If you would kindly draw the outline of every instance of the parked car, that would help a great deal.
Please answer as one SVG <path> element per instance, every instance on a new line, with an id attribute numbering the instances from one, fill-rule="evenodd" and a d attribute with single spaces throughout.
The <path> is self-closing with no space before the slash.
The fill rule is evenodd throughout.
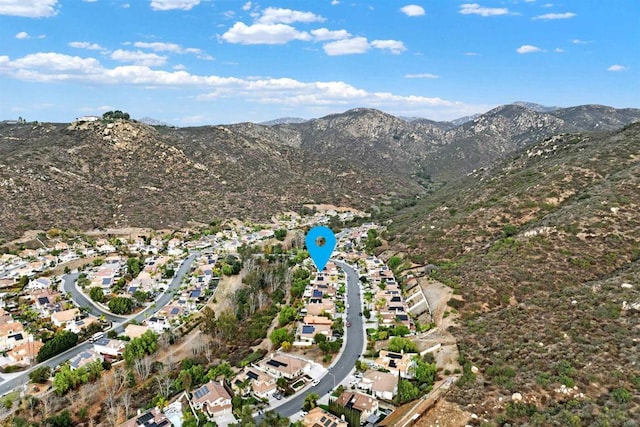
<path id="1" fill-rule="evenodd" d="M 351 324 L 348 320 L 346 323 L 346 327 L 350 327 L 351 325 Z"/>

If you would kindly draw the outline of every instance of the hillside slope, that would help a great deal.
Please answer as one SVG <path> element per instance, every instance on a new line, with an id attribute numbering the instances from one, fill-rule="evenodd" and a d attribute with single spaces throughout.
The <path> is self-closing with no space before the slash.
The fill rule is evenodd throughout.
<path id="1" fill-rule="evenodd" d="M 521 148 L 559 132 L 615 129 L 640 119 L 640 110 L 620 110 L 599 106 L 586 106 L 555 110 L 551 114 L 536 112 L 517 105 L 508 105 L 494 109 L 461 126 L 422 119 L 409 122 L 377 110 L 360 108 L 299 123 L 278 124 L 269 126 L 246 123 L 188 128 L 154 127 L 134 122 L 63 124 L 0 124 L 0 199 L 7 202 L 0 204 L 0 238 L 12 237 L 27 229 L 120 226 L 168 227 L 182 225 L 190 221 L 209 222 L 216 217 L 267 218 L 280 211 L 299 208 L 301 204 L 312 202 L 345 205 L 376 211 L 411 204 L 445 182 L 454 182 L 472 171 L 491 166 Z"/>
<path id="2" fill-rule="evenodd" d="M 492 169 L 473 174 L 455 187 L 446 187 L 429 199 L 395 217 L 388 233 L 393 247 L 400 252 L 408 252 L 416 263 L 432 262 L 441 266 L 436 277 L 453 287 L 464 301 L 456 304 L 462 316 L 458 326 L 454 329 L 467 370 L 460 387 L 455 388 L 450 398 L 487 419 L 521 425 L 635 425 L 624 420 L 640 420 L 640 309 L 623 310 L 640 301 L 640 123 L 615 132 L 568 134 L 551 137 L 522 150 L 512 159 Z M 522 393 L 523 402 L 511 402 L 512 393 Z M 472 365 L 480 369 L 476 377 L 470 370 Z"/>

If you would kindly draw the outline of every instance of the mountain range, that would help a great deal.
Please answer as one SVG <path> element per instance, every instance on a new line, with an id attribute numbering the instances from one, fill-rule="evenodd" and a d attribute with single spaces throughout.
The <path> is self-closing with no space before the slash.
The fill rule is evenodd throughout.
<path id="1" fill-rule="evenodd" d="M 13 237 L 27 229 L 53 227 L 77 227 L 82 229 L 110 225 L 134 225 L 156 227 L 178 226 L 191 221 L 208 222 L 214 217 L 267 218 L 277 211 L 297 208 L 306 202 L 327 202 L 375 210 L 386 205 L 414 200 L 446 182 L 455 181 L 474 171 L 491 165 L 521 148 L 552 135 L 569 132 L 613 130 L 640 119 L 640 110 L 589 105 L 540 113 L 518 105 L 506 105 L 494 109 L 462 125 L 420 119 L 409 122 L 377 110 L 360 108 L 307 121 L 266 126 L 251 123 L 183 128 L 152 126 L 126 121 L 61 124 L 0 124 L 0 197 L 7 202 L 0 205 L 0 231 L 4 238 Z"/>

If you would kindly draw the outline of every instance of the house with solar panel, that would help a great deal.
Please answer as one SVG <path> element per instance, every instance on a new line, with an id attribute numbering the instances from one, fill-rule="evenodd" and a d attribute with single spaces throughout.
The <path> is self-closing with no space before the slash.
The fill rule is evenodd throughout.
<path id="1" fill-rule="evenodd" d="M 301 324 L 299 331 L 299 336 L 301 341 L 308 342 L 313 342 L 316 334 L 320 334 L 326 336 L 328 340 L 333 340 L 331 325 L 321 324 Z"/>
<path id="2" fill-rule="evenodd" d="M 277 378 L 282 377 L 291 380 L 298 378 L 305 374 L 309 373 L 311 369 L 311 365 L 307 360 L 280 353 L 272 353 L 269 359 L 266 359 L 260 362 L 256 367 L 265 372 Z"/>
<path id="3" fill-rule="evenodd" d="M 239 374 L 233 382 L 232 385 L 233 390 L 242 395 L 245 396 L 251 393 L 258 398 L 265 398 L 276 391 L 277 387 L 277 377 L 253 367 L 247 367 L 244 371 Z"/>
<path id="4" fill-rule="evenodd" d="M 306 414 L 302 420 L 302 425 L 305 427 L 348 427 L 348 423 L 340 418 L 330 413 L 319 407 L 315 407 L 310 412 Z"/>
<path id="5" fill-rule="evenodd" d="M 127 342 L 125 341 L 104 337 L 95 341 L 94 344 L 93 351 L 97 353 L 112 359 L 121 356 L 123 353 Z"/>
<path id="6" fill-rule="evenodd" d="M 378 357 L 374 363 L 376 367 L 387 370 L 395 375 L 399 375 L 403 378 L 409 379 L 413 377 L 412 373 L 415 365 L 413 358 L 418 355 L 415 353 L 398 353 L 385 350 L 381 350 Z"/>
<path id="7" fill-rule="evenodd" d="M 231 396 L 223 385 L 214 381 L 210 381 L 203 385 L 192 393 L 191 398 L 193 407 L 204 412 L 211 420 L 224 419 L 229 417 L 233 418 L 232 411 L 232 405 Z"/>
<path id="8" fill-rule="evenodd" d="M 69 360 L 70 368 L 74 370 L 84 366 L 90 363 L 98 361 L 102 363 L 104 360 L 103 356 L 99 354 L 92 350 L 86 350 Z"/>
<path id="9" fill-rule="evenodd" d="M 141 414 L 139 414 L 133 418 L 120 425 L 120 427 L 172 427 L 173 425 L 169 419 L 157 408 L 153 408 Z"/>
<path id="10" fill-rule="evenodd" d="M 358 392 L 344 391 L 335 402 L 340 406 L 358 411 L 360 414 L 360 418 L 362 421 L 366 420 L 373 415 L 374 416 L 378 414 L 379 406 L 378 400 L 370 395 Z"/>

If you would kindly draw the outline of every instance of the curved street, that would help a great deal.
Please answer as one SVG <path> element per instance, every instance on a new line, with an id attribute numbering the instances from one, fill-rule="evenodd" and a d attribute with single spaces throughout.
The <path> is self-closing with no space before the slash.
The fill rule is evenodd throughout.
<path id="1" fill-rule="evenodd" d="M 317 385 L 306 388 L 276 407 L 270 409 L 285 417 L 290 417 L 301 411 L 306 395 L 312 392 L 322 396 L 329 393 L 347 377 L 354 368 L 356 362 L 361 355 L 365 345 L 365 335 L 363 317 L 359 315 L 361 308 L 361 302 L 359 277 L 353 267 L 341 261 L 333 260 L 336 264 L 344 270 L 347 278 L 347 302 L 349 306 L 345 320 L 351 322 L 351 327 L 345 329 L 345 341 L 342 352 L 329 368 L 327 374 L 321 379 Z M 260 421 L 262 416 L 255 418 Z"/>
<path id="2" fill-rule="evenodd" d="M 114 330 L 118 333 L 123 332 L 124 328 L 123 323 L 133 320 L 139 323 L 144 320 L 149 316 L 155 313 L 170 302 L 173 297 L 173 290 L 178 289 L 184 276 L 189 270 L 193 262 L 199 254 L 193 252 L 181 265 L 165 292 L 161 294 L 155 302 L 144 310 L 134 316 L 127 317 L 117 316 L 98 307 L 76 289 L 75 282 L 78 275 L 74 274 L 67 275 L 63 277 L 64 283 L 64 290 L 71 293 L 73 302 L 80 307 L 88 307 L 92 314 L 98 316 L 103 315 L 114 324 L 112 328 L 106 331 Z M 86 350 L 92 348 L 93 344 L 85 341 L 68 350 L 67 351 L 32 367 L 9 379 L 5 380 L 0 376 L 0 396 L 5 394 L 20 386 L 27 384 L 29 381 L 28 374 L 34 369 L 41 366 L 49 366 L 53 368 Z"/>

